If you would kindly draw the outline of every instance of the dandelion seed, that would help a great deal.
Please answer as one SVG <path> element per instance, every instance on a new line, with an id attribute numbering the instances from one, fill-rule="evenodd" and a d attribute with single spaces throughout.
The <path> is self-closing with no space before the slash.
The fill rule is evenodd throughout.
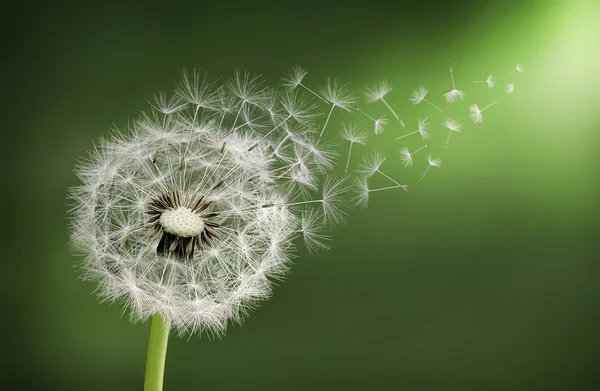
<path id="1" fill-rule="evenodd" d="M 464 99 L 464 97 L 465 93 L 456 89 L 454 77 L 452 68 L 450 68 L 451 77 L 453 89 L 444 95 L 445 98 L 447 102 L 453 103 L 457 98 Z"/>
<path id="2" fill-rule="evenodd" d="M 363 158 L 363 162 L 359 166 L 358 172 L 367 177 L 370 177 L 380 170 L 379 169 L 386 159 L 380 152 L 374 152 Z"/>
<path id="3" fill-rule="evenodd" d="M 282 77 L 282 85 L 292 90 L 296 89 L 299 86 L 318 98 L 324 101 L 324 98 L 313 90 L 309 88 L 302 83 L 303 80 L 307 74 L 307 71 L 297 65 L 290 70 L 290 72 Z"/>
<path id="4" fill-rule="evenodd" d="M 329 122 L 332 113 L 335 107 L 338 107 L 343 110 L 350 111 L 350 107 L 354 104 L 355 100 L 354 96 L 347 91 L 347 85 L 341 85 L 337 79 L 327 79 L 325 86 L 322 88 L 321 92 L 324 98 L 332 106 L 328 114 L 322 129 L 317 138 L 316 144 L 318 144 Z"/>
<path id="5" fill-rule="evenodd" d="M 477 124 L 483 122 L 483 119 L 482 112 L 499 102 L 496 101 L 482 109 L 479 109 L 478 105 L 474 104 L 469 107 L 469 115 L 473 123 Z"/>
<path id="6" fill-rule="evenodd" d="M 515 93 L 519 95 L 524 95 L 524 94 L 520 92 L 515 89 L 515 84 L 513 83 L 509 83 L 506 88 L 505 91 L 506 93 L 510 95 L 510 94 Z"/>
<path id="7" fill-rule="evenodd" d="M 431 167 L 435 167 L 440 168 L 442 164 L 442 163 L 441 159 L 437 158 L 433 158 L 431 154 L 427 156 L 428 166 L 420 180 L 422 181 L 425 176 L 428 172 Z"/>
<path id="8" fill-rule="evenodd" d="M 321 213 L 310 209 L 302 214 L 301 225 L 300 231 L 301 233 L 308 252 L 312 254 L 321 251 L 325 251 L 331 249 L 327 242 L 331 241 L 331 238 L 325 233 L 325 228 L 322 223 L 324 219 Z"/>
<path id="9" fill-rule="evenodd" d="M 523 68 L 521 64 L 516 64 L 515 69 L 508 73 L 508 75 L 509 75 L 515 72 L 521 73 L 523 72 Z"/>
<path id="10" fill-rule="evenodd" d="M 424 87 L 420 87 L 416 89 L 414 89 L 410 99 L 412 103 L 416 105 L 424 101 L 435 108 L 441 112 L 443 112 L 442 109 L 441 109 L 426 99 L 426 95 L 427 95 L 429 91 L 425 88 Z"/>
<path id="11" fill-rule="evenodd" d="M 446 142 L 445 147 L 446 148 L 449 146 L 450 140 L 453 132 L 460 132 L 461 128 L 461 124 L 457 121 L 451 118 L 447 118 L 444 123 L 444 126 L 449 129 L 449 131 Z"/>
<path id="12" fill-rule="evenodd" d="M 374 122 L 374 134 L 377 135 L 381 134 L 384 130 L 385 127 L 388 123 L 387 119 L 383 116 L 376 119 L 369 115 L 363 111 L 357 106 L 354 106 L 355 110 L 359 111 L 361 113 L 369 119 Z"/>
<path id="13" fill-rule="evenodd" d="M 356 143 L 361 144 L 365 144 L 367 139 L 367 135 L 357 124 L 347 123 L 343 125 L 341 134 L 344 139 L 351 142 L 350 144 L 347 161 L 344 172 L 347 176 L 349 164 L 352 152 L 353 144 Z"/>
<path id="14" fill-rule="evenodd" d="M 354 181 L 356 190 L 354 195 L 351 200 L 361 207 L 367 207 L 370 196 L 370 193 L 375 192 L 394 189 L 402 189 L 406 191 L 409 185 L 399 185 L 389 186 L 378 188 L 370 189 L 366 178 L 355 178 Z"/>
<path id="15" fill-rule="evenodd" d="M 409 185 L 401 184 L 380 170 L 381 165 L 385 162 L 386 158 L 378 152 L 375 152 L 366 157 L 365 157 L 359 167 L 359 172 L 364 175 L 365 178 L 368 178 L 372 176 L 376 173 L 380 174 L 392 182 L 398 187 L 406 191 L 408 190 Z"/>
<path id="16" fill-rule="evenodd" d="M 367 87 L 366 92 L 367 99 L 369 103 L 377 102 L 381 100 L 388 109 L 400 124 L 403 127 L 405 127 L 404 123 L 393 109 L 385 99 L 385 97 L 388 93 L 392 91 L 391 87 L 385 79 L 383 79 L 373 87 Z"/>
<path id="17" fill-rule="evenodd" d="M 408 148 L 403 148 L 400 152 L 400 159 L 405 167 L 411 166 L 413 163 L 413 158 L 414 154 L 429 146 L 429 144 L 424 145 L 413 152 L 409 152 Z"/>
<path id="18" fill-rule="evenodd" d="M 475 81 L 472 83 L 486 83 L 489 88 L 493 88 L 495 85 L 495 77 L 490 74 L 485 81 Z"/>
<path id="19" fill-rule="evenodd" d="M 427 132 L 428 122 L 428 118 L 423 118 L 425 119 L 419 119 L 418 124 L 418 129 L 402 136 L 396 137 L 395 140 L 398 140 L 404 138 L 413 134 L 418 133 L 420 134 L 423 140 L 424 140 L 430 137 L 430 135 L 428 131 Z"/>

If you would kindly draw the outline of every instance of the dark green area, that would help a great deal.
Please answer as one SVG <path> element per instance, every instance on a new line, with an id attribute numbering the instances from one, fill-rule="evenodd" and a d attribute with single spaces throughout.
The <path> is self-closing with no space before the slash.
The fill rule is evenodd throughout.
<path id="1" fill-rule="evenodd" d="M 66 188 L 77 183 L 72 167 L 98 137 L 136 117 L 154 93 L 173 87 L 181 68 L 201 67 L 215 77 L 229 75 L 233 68 L 253 70 L 274 81 L 296 63 L 309 69 L 308 84 L 318 86 L 328 75 L 348 82 L 361 99 L 364 86 L 385 76 L 394 87 L 389 99 L 411 128 L 419 116 L 431 116 L 434 152 L 445 163 L 420 182 L 424 160 L 405 170 L 398 161 L 397 125 L 357 149 L 353 167 L 366 151 L 379 150 L 387 155 L 386 172 L 413 185 L 409 192 L 376 192 L 366 210 L 355 210 L 335 234 L 332 251 L 314 256 L 300 255 L 288 280 L 276 289 L 274 298 L 255 311 L 243 327 L 232 327 L 223 340 L 173 338 L 168 349 L 165 390 L 309 389 L 492 390 L 597 390 L 600 347 L 598 309 L 598 162 L 600 38 L 599 9 L 591 1 L 556 2 L 438 3 L 345 4 L 336 6 L 317 3 L 222 5 L 147 3 L 143 7 L 98 5 L 57 5 L 6 12 L 10 28 L 7 78 L 8 124 L 3 127 L 5 217 L 3 221 L 4 321 L 10 325 L 3 342 L 4 389 L 141 390 L 149 324 L 130 325 L 118 306 L 99 304 L 93 294 L 94 284 L 80 281 L 67 243 Z M 447 107 L 465 126 L 444 152 L 445 130 L 439 126 L 445 117 L 422 105 L 414 107 L 407 101 L 411 90 L 423 83 L 437 103 L 449 89 L 448 67 L 453 66 L 459 87 L 468 93 L 466 101 Z M 494 91 L 470 82 L 494 74 L 503 80 L 518 61 L 526 71 L 513 79 L 525 96 L 505 96 L 502 82 Z M 500 101 L 477 127 L 466 122 L 467 104 L 495 101 Z M 384 106 L 361 104 L 377 115 L 386 113 Z M 356 115 L 334 117 L 334 125 L 346 119 L 361 119 Z M 420 145 L 418 138 L 401 145 Z M 343 160 L 347 145 L 338 147 Z"/>

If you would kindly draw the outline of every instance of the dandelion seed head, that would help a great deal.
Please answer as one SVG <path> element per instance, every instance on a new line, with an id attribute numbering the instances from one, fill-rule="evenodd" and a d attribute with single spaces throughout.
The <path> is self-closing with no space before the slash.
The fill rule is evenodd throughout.
<path id="1" fill-rule="evenodd" d="M 495 86 L 495 80 L 494 76 L 490 74 L 487 78 L 486 81 L 487 84 L 489 88 L 491 88 Z"/>
<path id="2" fill-rule="evenodd" d="M 510 83 L 508 84 L 507 85 L 505 91 L 508 94 L 510 94 L 514 92 L 515 90 L 515 85 L 514 83 Z"/>
<path id="3" fill-rule="evenodd" d="M 326 249 L 325 225 L 338 224 L 344 221 L 345 181 L 327 175 L 337 155 L 331 143 L 314 144 L 314 124 L 318 119 L 315 106 L 292 91 L 267 87 L 259 76 L 239 71 L 219 85 L 195 71 L 183 73 L 173 95 L 157 94 L 151 104 L 151 109 L 126 127 L 99 141 L 87 159 L 76 167 L 81 184 L 70 190 L 71 237 L 75 248 L 85 256 L 81 264 L 83 277 L 98 284 L 97 293 L 102 300 L 122 302 L 127 309 L 132 321 L 143 321 L 157 312 L 181 335 L 199 334 L 222 336 L 230 322 L 241 322 L 258 303 L 272 295 L 272 281 L 283 277 L 288 271 L 297 236 L 301 233 L 309 252 Z M 333 83 L 331 99 L 340 106 L 349 98 Z M 322 177 L 322 200 L 303 203 L 309 193 L 317 189 Z M 363 133 L 351 133 L 357 143 L 363 141 Z M 294 80 L 301 80 L 300 71 Z"/>

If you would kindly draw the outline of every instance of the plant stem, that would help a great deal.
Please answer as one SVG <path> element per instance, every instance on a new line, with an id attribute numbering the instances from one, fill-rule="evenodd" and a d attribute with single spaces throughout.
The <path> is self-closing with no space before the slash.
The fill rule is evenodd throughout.
<path id="1" fill-rule="evenodd" d="M 157 313 L 152 316 L 150 335 L 147 356 L 146 371 L 145 376 L 144 391 L 162 391 L 163 387 L 164 370 L 170 326 L 166 324 L 160 315 Z"/>

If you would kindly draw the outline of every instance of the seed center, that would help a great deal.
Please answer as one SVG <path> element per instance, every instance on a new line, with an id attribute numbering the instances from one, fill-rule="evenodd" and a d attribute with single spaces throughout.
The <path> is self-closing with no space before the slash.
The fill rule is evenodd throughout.
<path id="1" fill-rule="evenodd" d="M 164 231 L 180 238 L 187 238 L 200 235 L 204 231 L 205 225 L 203 219 L 190 208 L 180 206 L 175 209 L 168 209 L 161 214 L 159 221 Z"/>

